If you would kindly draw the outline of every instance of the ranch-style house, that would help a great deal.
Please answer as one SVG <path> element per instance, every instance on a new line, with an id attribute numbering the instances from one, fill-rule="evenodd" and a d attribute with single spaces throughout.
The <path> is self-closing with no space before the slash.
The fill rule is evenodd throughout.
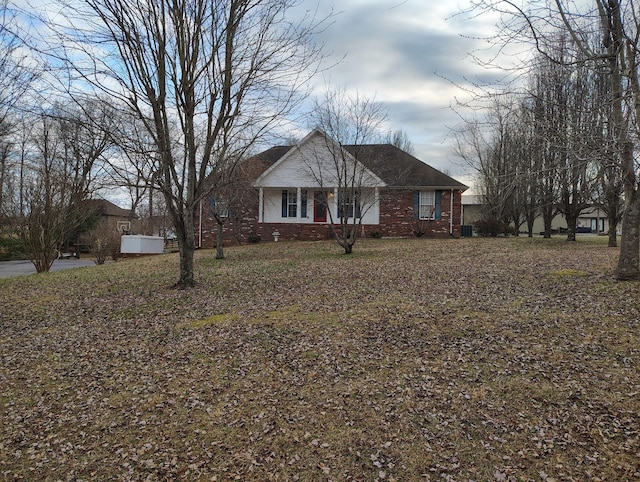
<path id="1" fill-rule="evenodd" d="M 263 240 L 318 240 L 331 238 L 331 221 L 338 223 L 339 209 L 346 204 L 337 200 L 344 182 L 338 173 L 346 169 L 357 182 L 357 198 L 347 203 L 350 222 L 356 216 L 362 236 L 406 237 L 411 236 L 459 237 L 461 233 L 461 195 L 468 187 L 391 144 L 340 145 L 316 128 L 296 145 L 274 147 L 252 157 L 246 164 L 252 193 L 243 197 L 243 206 L 234 206 L 230 202 L 224 215 L 228 217 L 223 224 L 224 239 L 242 241 L 259 238 Z M 211 212 L 216 200 L 212 198 L 201 204 L 197 218 L 196 235 L 199 246 L 207 248 L 214 247 L 216 240 L 216 220 Z"/>

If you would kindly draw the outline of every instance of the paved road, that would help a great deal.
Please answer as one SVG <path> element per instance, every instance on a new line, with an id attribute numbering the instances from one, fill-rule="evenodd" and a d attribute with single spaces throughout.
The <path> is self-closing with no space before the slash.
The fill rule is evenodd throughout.
<path id="1" fill-rule="evenodd" d="M 0 278 L 5 278 L 36 273 L 34 265 L 29 261 L 6 261 L 4 262 L 0 262 Z M 96 265 L 92 259 L 63 259 L 54 261 L 50 271 L 56 271 L 84 267 Z"/>

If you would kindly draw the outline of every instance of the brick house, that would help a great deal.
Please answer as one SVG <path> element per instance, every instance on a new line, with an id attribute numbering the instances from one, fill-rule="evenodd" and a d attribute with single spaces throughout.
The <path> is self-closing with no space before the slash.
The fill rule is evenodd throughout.
<path id="1" fill-rule="evenodd" d="M 225 224 L 225 238 L 245 239 L 249 236 L 259 236 L 264 240 L 274 240 L 273 233 L 279 233 L 279 239 L 318 240 L 331 238 L 331 217 L 337 223 L 338 209 L 339 183 L 333 174 L 336 170 L 333 160 L 338 150 L 348 164 L 359 173 L 358 199 L 349 205 L 351 217 L 355 215 L 361 222 L 362 236 L 377 234 L 386 237 L 402 237 L 415 235 L 460 237 L 461 231 L 461 194 L 468 187 L 396 147 L 388 144 L 352 145 L 339 146 L 319 130 L 314 130 L 295 146 L 276 146 L 251 158 L 252 197 L 244 197 L 250 200 L 233 219 Z M 215 221 L 208 211 L 207 203 L 201 203 L 197 237 L 202 247 L 212 247 L 215 243 Z"/>
<path id="2" fill-rule="evenodd" d="M 137 219 L 138 216 L 131 210 L 123 209 L 111 202 L 104 199 L 91 199 L 86 201 L 86 206 L 100 217 L 100 222 L 112 224 L 120 233 L 128 233 L 131 229 L 131 221 Z"/>

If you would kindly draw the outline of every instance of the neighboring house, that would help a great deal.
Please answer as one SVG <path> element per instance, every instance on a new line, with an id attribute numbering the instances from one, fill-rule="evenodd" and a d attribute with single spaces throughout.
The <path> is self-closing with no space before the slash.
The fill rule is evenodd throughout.
<path id="1" fill-rule="evenodd" d="M 472 225 L 483 218 L 484 197 L 482 195 L 464 194 L 462 197 L 462 225 Z"/>
<path id="2" fill-rule="evenodd" d="M 591 207 L 582 212 L 577 221 L 577 227 L 578 231 L 589 231 L 593 233 L 608 233 L 609 229 L 609 225 L 608 216 L 600 209 L 596 207 Z"/>
<path id="3" fill-rule="evenodd" d="M 603 234 L 608 233 L 609 228 L 609 224 L 607 216 L 602 210 L 596 207 L 592 207 L 584 210 L 578 218 L 576 229 L 578 233 L 586 233 Z M 482 195 L 462 195 L 462 225 L 472 225 L 483 218 L 484 199 Z M 552 220 L 552 233 L 566 233 L 567 225 L 565 218 L 562 214 L 557 214 Z M 534 235 L 538 235 L 544 232 L 544 225 L 542 217 L 538 216 L 534 222 L 533 231 Z M 528 228 L 524 222 L 520 227 L 520 233 L 526 234 Z"/>
<path id="4" fill-rule="evenodd" d="M 100 217 L 102 223 L 109 223 L 115 225 L 118 231 L 124 234 L 128 234 L 131 230 L 131 221 L 138 218 L 131 210 L 121 208 L 109 201 L 102 199 L 92 199 L 86 201 L 88 207 L 96 212 Z"/>
<path id="5" fill-rule="evenodd" d="M 418 232 L 427 236 L 461 236 L 461 194 L 468 187 L 396 147 L 388 144 L 343 146 L 347 159 L 361 168 L 362 174 L 359 189 L 361 199 L 371 199 L 367 205 L 355 199 L 350 207 L 350 214 L 361 220 L 362 236 L 370 236 L 375 233 L 391 237 L 411 236 Z M 253 162 L 262 164 L 252 185 L 257 191 L 255 204 L 243 218 L 242 228 L 243 236 L 256 235 L 265 240 L 274 240 L 273 233 L 279 233 L 279 239 L 317 240 L 331 238 L 329 209 L 336 221 L 338 214 L 338 186 L 335 179 L 330 148 L 336 148 L 322 131 L 314 130 L 297 145 L 274 147 L 254 157 Z M 204 207 L 198 228 L 200 246 L 209 247 L 213 245 L 215 229 Z"/>

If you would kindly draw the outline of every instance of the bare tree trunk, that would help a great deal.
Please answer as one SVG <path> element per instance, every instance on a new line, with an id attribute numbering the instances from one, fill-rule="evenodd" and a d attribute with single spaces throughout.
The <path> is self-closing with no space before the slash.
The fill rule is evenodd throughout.
<path id="1" fill-rule="evenodd" d="M 621 280 L 636 280 L 640 279 L 639 260 L 640 232 L 640 207 L 637 199 L 625 209 L 623 216 L 622 235 L 621 239 L 620 254 L 617 269 L 615 275 L 616 279 Z"/>
<path id="2" fill-rule="evenodd" d="M 527 218 L 527 234 L 529 238 L 532 238 L 533 236 L 533 230 L 535 219 L 536 218 L 528 217 Z"/>
<path id="3" fill-rule="evenodd" d="M 640 269 L 639 265 L 640 247 L 639 243 L 640 217 L 639 195 L 636 180 L 633 154 L 634 146 L 633 142 L 629 140 L 623 110 L 623 87 L 622 76 L 627 73 L 633 97 L 636 114 L 640 111 L 638 104 L 640 100 L 640 85 L 634 51 L 625 52 L 624 43 L 624 32 L 619 1 L 610 0 L 606 9 L 600 9 L 609 15 L 602 18 L 603 30 L 605 34 L 605 41 L 609 43 L 609 59 L 613 105 L 613 118 L 620 149 L 620 163 L 624 188 L 625 204 L 622 221 L 622 235 L 618 265 L 614 277 L 619 280 L 633 280 L 640 279 Z"/>
<path id="4" fill-rule="evenodd" d="M 552 225 L 553 213 L 553 208 L 543 207 L 542 210 L 542 214 L 544 227 L 544 231 L 543 238 L 547 239 L 551 238 Z"/>
<path id="5" fill-rule="evenodd" d="M 640 197 L 638 191 L 635 186 L 635 174 L 633 168 L 634 164 L 633 159 L 633 144 L 630 142 L 626 142 L 621 156 L 624 175 L 625 189 L 625 207 L 623 212 L 622 227 L 622 234 L 620 246 L 620 253 L 617 268 L 615 274 L 615 278 L 619 280 L 636 280 L 640 279 Z"/>
<path id="6" fill-rule="evenodd" d="M 0 216 L 2 216 L 3 208 L 3 202 L 5 194 L 4 190 L 5 190 L 6 179 L 8 154 L 9 148 L 8 144 L 6 144 L 1 147 L 0 158 Z"/>
<path id="7" fill-rule="evenodd" d="M 565 218 L 567 225 L 567 237 L 566 241 L 571 242 L 576 242 L 576 230 L 577 220 L 576 216 L 572 213 L 565 214 Z"/>
<path id="8" fill-rule="evenodd" d="M 216 226 L 217 227 L 216 234 L 216 254 L 215 259 L 224 259 L 223 242 L 223 224 L 221 221 L 217 221 Z"/>
<path id="9" fill-rule="evenodd" d="M 180 279 L 174 286 L 180 289 L 190 288 L 195 285 L 193 269 L 194 263 L 194 251 L 188 248 L 187 244 L 179 244 L 179 250 L 180 266 L 179 270 L 180 274 Z"/>
<path id="10" fill-rule="evenodd" d="M 175 283 L 174 287 L 179 289 L 192 288 L 195 284 L 194 273 L 193 269 L 194 265 L 195 239 L 195 227 L 193 210 L 186 209 L 182 216 L 179 220 L 174 215 L 174 226 L 176 230 L 176 235 L 178 240 L 180 265 L 179 270 L 179 280 Z"/>
<path id="11" fill-rule="evenodd" d="M 609 216 L 608 219 L 609 226 L 608 239 L 608 247 L 617 247 L 617 229 L 618 221 L 617 216 Z"/>

